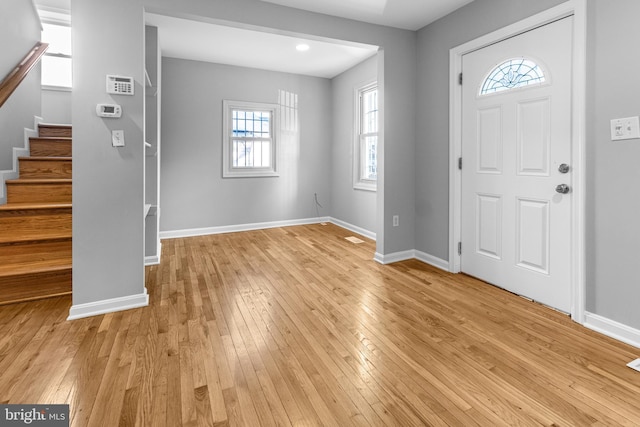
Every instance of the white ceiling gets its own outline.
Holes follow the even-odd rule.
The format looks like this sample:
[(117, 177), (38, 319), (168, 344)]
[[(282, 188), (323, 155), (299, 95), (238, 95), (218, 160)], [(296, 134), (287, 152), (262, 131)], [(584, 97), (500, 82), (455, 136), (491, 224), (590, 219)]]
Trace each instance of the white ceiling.
[(417, 30), (467, 4), (474, 0), (260, 0), (262, 1), (315, 12), (377, 24), (411, 30)]
[[(231, 27), (147, 13), (147, 23), (158, 27), (163, 56), (263, 69), (328, 78), (335, 76), (375, 54), (377, 47), (336, 41), (311, 39), (307, 36), (283, 35)], [(416, 30), (471, 2), (473, 0), (259, 0), (284, 6), (383, 25), (412, 30)], [(305, 52), (297, 52), (294, 47), (299, 43), (307, 43), (311, 48)]]
[[(284, 72), (327, 78), (332, 78), (377, 53), (377, 46), (321, 40), (256, 31), (195, 21), (148, 13), (146, 17), (146, 23), (159, 28), (159, 37), (163, 56)], [(305, 52), (296, 51), (296, 46), (302, 43), (309, 45), (310, 49)]]

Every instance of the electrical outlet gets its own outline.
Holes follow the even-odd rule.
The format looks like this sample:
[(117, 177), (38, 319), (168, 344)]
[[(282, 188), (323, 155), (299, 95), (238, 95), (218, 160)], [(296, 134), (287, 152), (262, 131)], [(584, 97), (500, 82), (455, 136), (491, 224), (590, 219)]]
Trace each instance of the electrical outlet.
[(393, 221), (393, 226), (395, 227), (399, 226), (399, 215), (393, 215), (392, 219)]

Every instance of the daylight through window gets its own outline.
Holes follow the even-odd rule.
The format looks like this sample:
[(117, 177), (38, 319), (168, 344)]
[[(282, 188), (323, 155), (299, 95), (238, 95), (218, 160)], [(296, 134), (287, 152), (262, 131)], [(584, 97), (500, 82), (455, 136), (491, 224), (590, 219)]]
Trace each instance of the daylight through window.
[(524, 58), (511, 59), (502, 63), (492, 70), (492, 71), (485, 80), (479, 94), (484, 95), (507, 90), (545, 82), (545, 76), (543, 71), (539, 65), (532, 61)]
[(272, 104), (260, 104), (230, 101), (224, 101), (225, 116), (224, 121), (227, 140), (224, 146), (223, 154), (225, 159), (224, 172), (224, 177), (261, 176), (272, 176), (276, 174), (275, 141), (276, 106)]
[(72, 69), (71, 28), (68, 24), (44, 22), (42, 25), (43, 29), (41, 39), (44, 42), (50, 44), (42, 59), (42, 63), (41, 84), (46, 87), (61, 88), (72, 88)]
[(232, 156), (234, 168), (259, 168), (270, 167), (271, 159), (271, 113), (267, 111), (255, 111), (233, 110), (232, 115), (233, 128), (232, 130), (233, 140), (232, 144), (233, 148), (233, 152)]
[(377, 172), (378, 128), (378, 90), (376, 82), (363, 87), (358, 90), (356, 100), (357, 133), (358, 137), (354, 149), (356, 162), (354, 164), (354, 187), (359, 189), (376, 190)]

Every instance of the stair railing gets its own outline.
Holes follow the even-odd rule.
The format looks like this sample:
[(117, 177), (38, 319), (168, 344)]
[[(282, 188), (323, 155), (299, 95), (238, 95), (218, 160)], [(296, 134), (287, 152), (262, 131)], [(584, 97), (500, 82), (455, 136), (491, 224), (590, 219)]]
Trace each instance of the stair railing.
[(37, 42), (35, 45), (15, 68), (4, 78), (0, 84), (0, 108), (15, 90), (35, 65), (37, 64), (48, 47), (48, 43)]

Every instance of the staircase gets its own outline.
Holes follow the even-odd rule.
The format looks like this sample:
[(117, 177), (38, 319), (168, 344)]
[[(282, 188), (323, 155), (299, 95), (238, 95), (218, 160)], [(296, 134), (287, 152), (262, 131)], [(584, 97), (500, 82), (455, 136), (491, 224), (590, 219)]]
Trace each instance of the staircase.
[(19, 157), (19, 178), (6, 181), (7, 204), (0, 206), (0, 304), (4, 304), (71, 294), (72, 284), (72, 176), (71, 126), (62, 125), (39, 124), (39, 136), (29, 138), (30, 157)]

